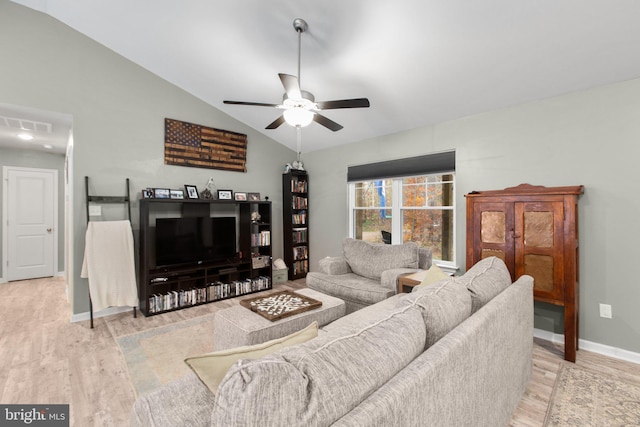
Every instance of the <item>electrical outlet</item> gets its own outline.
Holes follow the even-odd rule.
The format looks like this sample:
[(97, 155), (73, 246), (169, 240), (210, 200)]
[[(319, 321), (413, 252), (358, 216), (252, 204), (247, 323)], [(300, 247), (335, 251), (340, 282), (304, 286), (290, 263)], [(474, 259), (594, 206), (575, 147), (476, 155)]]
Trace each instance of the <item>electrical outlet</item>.
[(612, 309), (611, 305), (607, 304), (599, 304), (600, 313), (600, 317), (605, 318), (611, 319), (612, 317)]

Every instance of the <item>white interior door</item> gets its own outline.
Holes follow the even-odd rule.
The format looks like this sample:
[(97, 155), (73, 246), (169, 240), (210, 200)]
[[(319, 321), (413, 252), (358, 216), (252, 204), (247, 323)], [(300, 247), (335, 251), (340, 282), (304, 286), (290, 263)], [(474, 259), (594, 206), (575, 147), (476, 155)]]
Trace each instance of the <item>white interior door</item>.
[(4, 234), (6, 237), (6, 279), (10, 281), (53, 276), (56, 258), (57, 238), (57, 170), (10, 167), (5, 167), (5, 184), (6, 220), (4, 224)]

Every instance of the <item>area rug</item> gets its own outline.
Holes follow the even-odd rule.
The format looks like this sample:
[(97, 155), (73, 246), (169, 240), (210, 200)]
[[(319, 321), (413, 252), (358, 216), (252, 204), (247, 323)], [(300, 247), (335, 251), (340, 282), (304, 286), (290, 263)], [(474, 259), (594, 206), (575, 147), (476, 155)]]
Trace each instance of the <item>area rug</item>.
[(551, 403), (545, 418), (545, 427), (576, 426), (585, 427), (640, 426), (640, 387), (600, 373), (596, 373), (568, 363), (562, 365), (554, 386), (551, 398)]
[(130, 377), (137, 397), (173, 380), (181, 377), (189, 372), (189, 367), (183, 362), (186, 357), (213, 351), (213, 314), (187, 320), (118, 338), (117, 340), (125, 359)]

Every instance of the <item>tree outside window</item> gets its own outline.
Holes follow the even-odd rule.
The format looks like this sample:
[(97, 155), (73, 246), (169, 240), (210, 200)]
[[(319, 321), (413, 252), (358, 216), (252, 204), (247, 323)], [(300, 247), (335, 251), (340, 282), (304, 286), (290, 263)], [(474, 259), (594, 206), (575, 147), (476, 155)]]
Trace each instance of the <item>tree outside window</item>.
[(412, 241), (423, 247), (432, 249), (434, 259), (449, 262), (455, 262), (454, 217), (455, 206), (454, 187), (454, 174), (449, 174), (417, 176), (356, 182), (350, 184), (352, 224), (351, 237), (374, 243), (402, 243)]

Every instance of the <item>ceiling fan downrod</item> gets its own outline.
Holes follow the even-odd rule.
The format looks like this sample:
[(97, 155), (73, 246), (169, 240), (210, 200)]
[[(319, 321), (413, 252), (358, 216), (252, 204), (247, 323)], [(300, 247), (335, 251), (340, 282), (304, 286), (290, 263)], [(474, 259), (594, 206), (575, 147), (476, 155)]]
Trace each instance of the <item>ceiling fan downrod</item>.
[(304, 19), (300, 18), (296, 18), (293, 22), (293, 26), (296, 31), (298, 35), (298, 65), (297, 74), (298, 82), (300, 85), (301, 77), (301, 39), (302, 33), (308, 29), (308, 24)]

